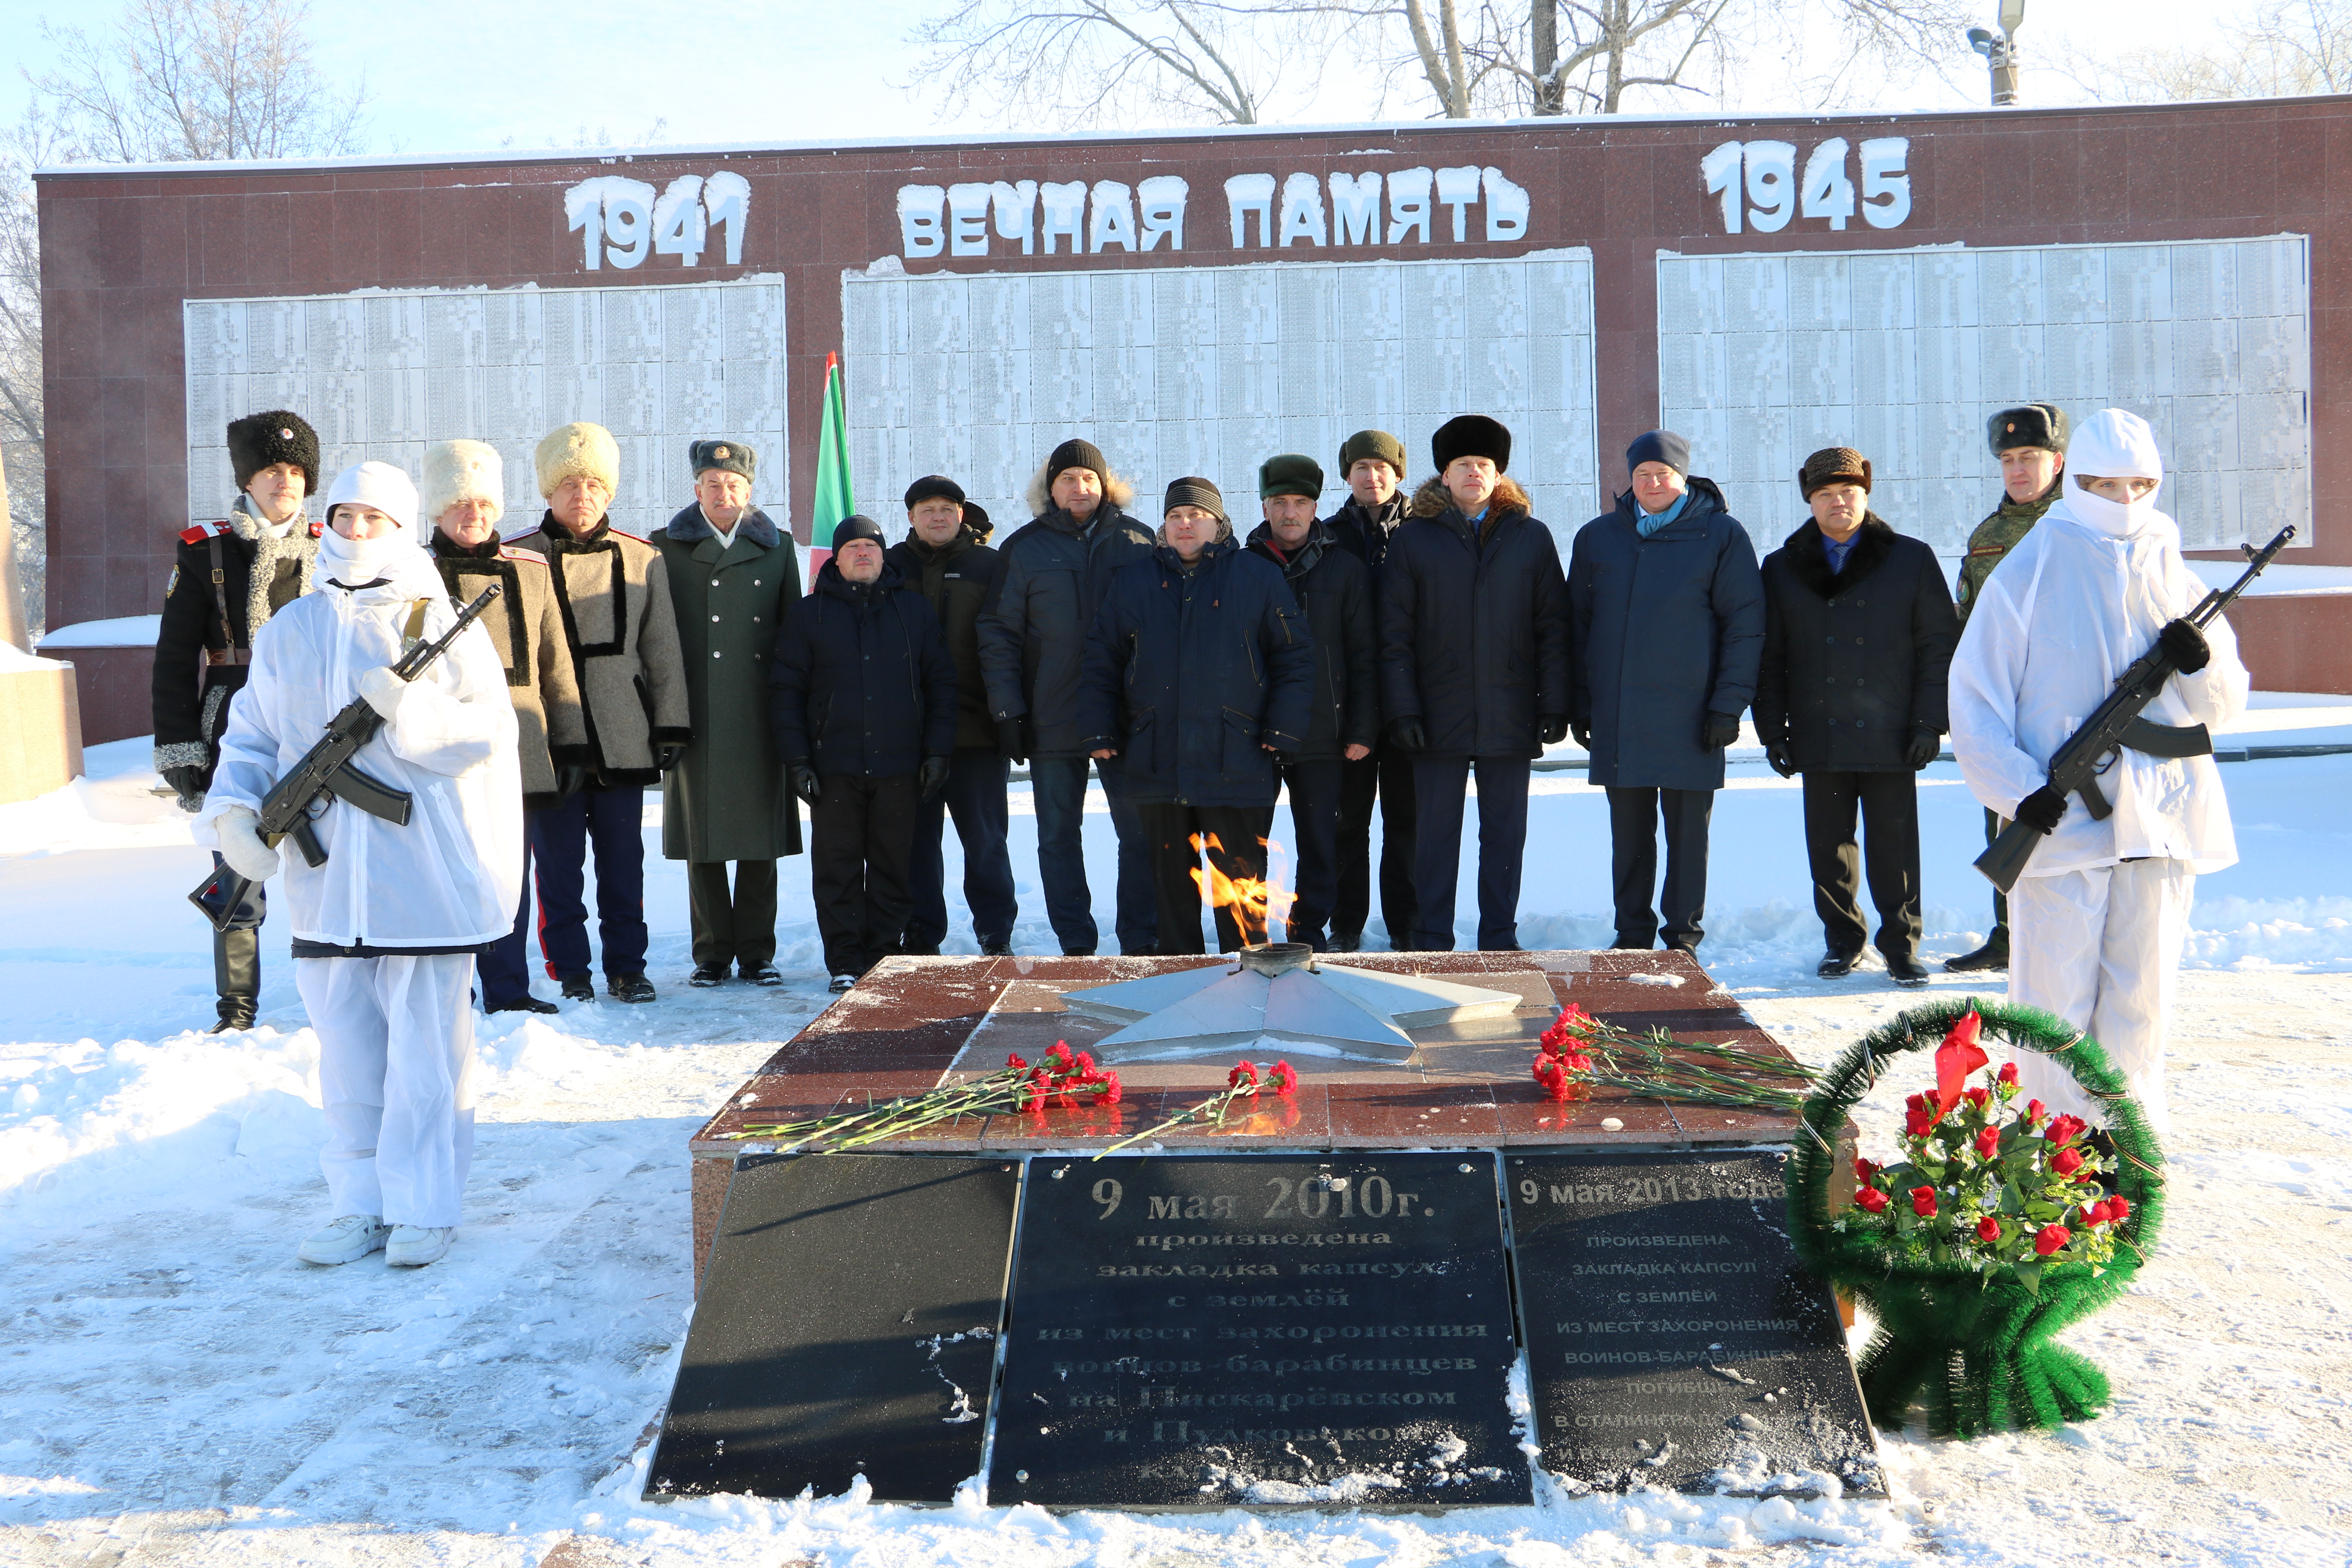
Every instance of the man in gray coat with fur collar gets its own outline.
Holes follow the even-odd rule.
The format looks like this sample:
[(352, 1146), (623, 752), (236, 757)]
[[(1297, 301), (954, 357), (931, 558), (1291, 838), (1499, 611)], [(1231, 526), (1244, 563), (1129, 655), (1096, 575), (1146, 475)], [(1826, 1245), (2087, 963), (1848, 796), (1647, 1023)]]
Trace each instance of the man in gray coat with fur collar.
[(689, 984), (708, 988), (726, 982), (731, 967), (745, 981), (771, 987), (783, 983), (776, 965), (777, 858), (803, 851), (797, 805), (786, 788), (769, 717), (768, 674), (779, 626), (802, 597), (795, 546), (750, 499), (757, 463), (754, 450), (739, 440), (693, 441), (689, 450), (696, 500), (649, 537), (663, 554), (678, 633), (694, 739), (664, 781), (664, 857), (687, 862), (694, 962)]

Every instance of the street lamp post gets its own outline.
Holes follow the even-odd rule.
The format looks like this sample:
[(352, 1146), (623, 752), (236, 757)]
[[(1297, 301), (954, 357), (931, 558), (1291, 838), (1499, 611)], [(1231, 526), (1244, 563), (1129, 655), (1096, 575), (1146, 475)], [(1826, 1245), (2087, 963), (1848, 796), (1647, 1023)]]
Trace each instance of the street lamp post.
[(1999, 16), (2001, 32), (1998, 37), (1990, 30), (1979, 26), (1968, 29), (1967, 37), (1974, 51), (1985, 57), (1989, 62), (1992, 104), (1997, 107), (2014, 106), (2019, 100), (2019, 55), (2014, 35), (2022, 23), (2025, 0), (2001, 0)]

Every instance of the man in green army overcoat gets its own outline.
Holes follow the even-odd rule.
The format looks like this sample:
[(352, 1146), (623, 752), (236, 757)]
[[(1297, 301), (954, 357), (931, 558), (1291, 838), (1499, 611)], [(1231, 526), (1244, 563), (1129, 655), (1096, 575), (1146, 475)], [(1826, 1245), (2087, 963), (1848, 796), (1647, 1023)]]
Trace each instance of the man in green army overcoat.
[(803, 852), (797, 805), (786, 788), (769, 716), (769, 668), (778, 627), (802, 596), (795, 544), (750, 499), (757, 462), (753, 449), (739, 441), (720, 439), (690, 443), (696, 500), (650, 537), (663, 553), (687, 676), (694, 741), (664, 782), (663, 855), (688, 862), (693, 967), (688, 984), (705, 988), (724, 983), (731, 966), (742, 979), (771, 987), (783, 983), (776, 965), (777, 858)]
[[(1959, 574), (1955, 604), (1963, 626), (1988, 576), (2058, 499), (2069, 430), (2066, 415), (2053, 404), (2032, 404), (2001, 410), (1988, 421), (1989, 445), (2001, 469), (2004, 491), (2000, 504), (1972, 531)], [(1997, 890), (1993, 894), (1994, 923), (1983, 947), (1946, 963), (1946, 971), (1959, 973), (2007, 969), (2010, 961), (2006, 898)], [(1985, 812), (1988, 846), (2004, 825), (1996, 813)]]

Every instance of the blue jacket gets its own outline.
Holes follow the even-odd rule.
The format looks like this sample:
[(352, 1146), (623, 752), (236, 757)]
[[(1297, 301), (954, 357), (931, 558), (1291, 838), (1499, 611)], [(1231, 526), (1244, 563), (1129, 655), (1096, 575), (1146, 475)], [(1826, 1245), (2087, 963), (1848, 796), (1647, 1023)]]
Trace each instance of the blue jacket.
[(1168, 546), (1115, 574), (1089, 640), (1078, 713), (1088, 750), (1108, 746), (1122, 752), (1128, 791), (1138, 801), (1206, 805), (1271, 806), (1279, 792), (1276, 759), (1265, 744), (1297, 754), (1308, 728), (1315, 668), (1311, 634), (1279, 567), (1228, 541), (1210, 546), (1189, 576)]
[(813, 763), (821, 776), (845, 774), (887, 777), (915, 773), (925, 755), (949, 756), (953, 751), (958, 717), (958, 678), (938, 620), (928, 601), (887, 562), (873, 584), (852, 584), (841, 575), (836, 561), (828, 560), (818, 574), (814, 591), (796, 603), (776, 639), (771, 686), (777, 750), (788, 764)]
[(1712, 480), (1694, 476), (1687, 482), (1689, 500), (1675, 521), (1644, 541), (1635, 530), (1639, 508), (1628, 490), (1612, 511), (1589, 521), (1573, 541), (1569, 583), (1576, 646), (1577, 704), (1572, 716), (1592, 727), (1591, 783), (1604, 786), (1716, 790), (1724, 784), (1724, 753), (1705, 746), (1706, 715), (1739, 716), (1754, 699), (1766, 632), (1765, 594), (1752, 542)]
[(1418, 716), (1426, 738), (1425, 756), (1534, 758), (1541, 752), (1540, 721), (1572, 712), (1567, 600), (1557, 545), (1548, 526), (1528, 515), (1526, 493), (1506, 477), (1490, 500), (1487, 522), (1474, 530), (1436, 479), (1426, 481), (1411, 503), (1410, 518), (1391, 539), (1380, 580), (1378, 617), (1381, 706), (1384, 721)]
[(1087, 638), (1115, 573), (1131, 563), (1150, 559), (1154, 547), (1152, 532), (1106, 499), (1085, 531), (1059, 509), (1050, 510), (1016, 531), (998, 549), (990, 599), (976, 622), (978, 652), (992, 721), (1027, 717), (1033, 757), (1085, 756), (1078, 710)]

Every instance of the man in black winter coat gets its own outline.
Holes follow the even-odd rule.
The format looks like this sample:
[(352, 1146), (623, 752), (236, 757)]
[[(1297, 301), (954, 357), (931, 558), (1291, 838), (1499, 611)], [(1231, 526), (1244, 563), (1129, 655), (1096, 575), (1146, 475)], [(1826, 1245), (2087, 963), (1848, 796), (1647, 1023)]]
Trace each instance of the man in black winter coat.
[(949, 931), (941, 846), (945, 816), (952, 816), (962, 851), (964, 894), (982, 953), (1008, 954), (1018, 910), (1009, 852), (1009, 760), (1000, 748), (980, 661), (977, 624), (993, 582), (998, 553), (985, 544), (991, 529), (987, 514), (950, 479), (934, 474), (916, 480), (905, 493), (910, 530), (885, 558), (933, 605), (956, 668), (959, 696), (955, 746), (947, 784), (939, 797), (922, 803), (916, 828), (910, 875), (913, 907), (903, 949), (912, 954), (936, 954)]
[(1511, 443), (1508, 429), (1484, 416), (1462, 416), (1442, 426), (1432, 439), (1437, 475), (1422, 486), (1391, 546), (1381, 581), (1378, 617), (1382, 702), (1389, 742), (1415, 759), (1418, 926), (1412, 945), (1422, 951), (1452, 951), (1465, 793), (1474, 768), (1479, 794), (1479, 949), (1515, 951), (1530, 762), (1568, 732), (1571, 682), (1567, 595), (1556, 543), (1520, 488), (1506, 475)]
[(1937, 757), (1947, 723), (1947, 679), (1959, 626), (1940, 563), (1925, 542), (1900, 535), (1867, 509), (1873, 468), (1857, 450), (1835, 447), (1811, 454), (1800, 470), (1799, 484), (1813, 516), (1761, 564), (1769, 621), (1753, 709), (1768, 758), (1782, 777), (1802, 773), (1806, 837), (1817, 911), (1823, 923), (1828, 950), (1818, 973), (1832, 977), (1851, 973), (1866, 935), (1857, 900), (1856, 811), (1863, 816), (1870, 896), (1880, 921), (1874, 942), (1899, 985), (1924, 986), (1929, 975), (1916, 955), (1922, 927), (1916, 774)]
[(1328, 951), (1326, 925), (1332, 917), (1339, 889), (1339, 829), (1346, 766), (1369, 759), (1378, 733), (1377, 652), (1370, 574), (1360, 559), (1339, 548), (1314, 513), (1323, 488), (1323, 470), (1310, 457), (1289, 454), (1269, 458), (1260, 468), (1261, 506), (1265, 521), (1248, 537), (1247, 547), (1281, 569), (1307, 624), (1316, 652), (1312, 707), (1297, 757), (1283, 770), (1290, 802), (1296, 867), (1294, 898), (1286, 924), (1286, 940)]
[[(1039, 869), (1050, 922), (1066, 955), (1092, 955), (1099, 940), (1084, 863), (1083, 827), (1088, 758), (1076, 716), (1087, 639), (1113, 573), (1152, 556), (1153, 532), (1121, 510), (1133, 494), (1090, 442), (1074, 439), (1058, 445), (1032, 483), (1029, 499), (1037, 515), (999, 547), (996, 584), (977, 624), (979, 655), (1001, 751), (1015, 763), (1029, 762), (1038, 840)], [(1097, 763), (1118, 845), (1116, 931), (1123, 953), (1151, 953), (1158, 942), (1150, 847), (1118, 758)]]
[(834, 991), (845, 991), (874, 963), (898, 950), (911, 910), (907, 872), (919, 805), (946, 786), (957, 726), (957, 681), (945, 639), (929, 603), (885, 562), (881, 530), (871, 519), (853, 515), (835, 527), (834, 554), (777, 637), (772, 683), (776, 739), (793, 791), (812, 806), (811, 890)]
[[(1334, 952), (1359, 951), (1370, 906), (1370, 831), (1377, 801), (1382, 841), (1379, 875), (1380, 906), (1392, 949), (1408, 947), (1416, 921), (1413, 879), (1416, 847), (1412, 758), (1376, 737), (1370, 756), (1344, 762), (1337, 842), (1339, 879), (1328, 943)], [(1367, 429), (1348, 437), (1339, 454), (1340, 471), (1351, 495), (1326, 524), (1334, 542), (1366, 564), (1376, 620), (1379, 585), (1390, 545), (1405, 519), (1409, 498), (1400, 489), (1407, 469), (1403, 444), (1389, 432)]]
[[(1712, 480), (1690, 473), (1690, 444), (1675, 432), (1656, 430), (1635, 438), (1626, 452), (1631, 482), (1612, 510), (1591, 521), (1575, 536), (1568, 578), (1575, 637), (1575, 736), (1590, 753), (1590, 781), (1609, 792), (1617, 948), (1649, 950), (1663, 932), (1666, 946), (1692, 952), (1702, 939), (1711, 805), (1724, 781), (1724, 752), (1739, 735), (1740, 717), (1752, 701), (1766, 617), (1753, 544)], [(1662, 815), (1667, 846), (1664, 889), (1659, 889), (1657, 843)]]
[[(1099, 761), (1120, 760), (1151, 842), (1160, 952), (1173, 954), (1202, 952), (1202, 858), (1206, 854), (1213, 879), (1265, 881), (1267, 835), (1279, 786), (1277, 768), (1296, 756), (1305, 731), (1315, 656), (1297, 603), (1276, 567), (1234, 544), (1219, 489), (1205, 479), (1186, 476), (1167, 487), (1160, 546), (1150, 560), (1124, 567), (1114, 579), (1089, 640), (1080, 713), (1091, 754)], [(1222, 952), (1265, 941), (1265, 920), (1223, 900), (1214, 912)]]

